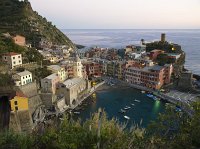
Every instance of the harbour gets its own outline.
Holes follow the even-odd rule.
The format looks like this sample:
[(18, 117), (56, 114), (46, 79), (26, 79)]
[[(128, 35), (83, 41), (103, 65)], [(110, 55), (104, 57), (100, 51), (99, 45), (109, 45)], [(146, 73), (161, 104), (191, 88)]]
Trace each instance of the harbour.
[[(150, 98), (145, 94), (141, 93), (141, 91), (127, 86), (112, 86), (104, 85), (101, 87), (84, 101), (80, 107), (74, 110), (76, 114), (73, 114), (73, 117), (76, 121), (76, 119), (80, 119), (84, 121), (88, 119), (92, 116), (93, 113), (97, 112), (99, 108), (103, 109), (107, 114), (108, 119), (116, 118), (121, 123), (126, 123), (128, 120), (127, 127), (131, 127), (134, 123), (136, 125), (138, 124), (142, 126), (142, 127), (146, 127), (151, 121), (156, 119), (159, 113), (161, 113), (165, 111), (165, 107), (166, 101), (154, 100)], [(77, 115), (76, 113), (77, 111), (81, 112)]]

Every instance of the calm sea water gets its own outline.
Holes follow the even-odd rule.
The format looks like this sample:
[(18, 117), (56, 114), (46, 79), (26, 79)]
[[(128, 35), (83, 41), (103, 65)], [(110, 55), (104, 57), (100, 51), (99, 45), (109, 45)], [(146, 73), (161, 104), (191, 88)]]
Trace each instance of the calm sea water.
[(123, 48), (127, 45), (130, 44), (139, 44), (142, 38), (146, 40), (146, 41), (150, 41), (159, 40), (160, 38), (160, 34), (162, 33), (166, 33), (166, 35), (167, 41), (171, 41), (171, 42), (180, 44), (185, 52), (187, 53), (185, 67), (190, 70), (194, 73), (200, 75), (200, 30), (62, 30), (73, 42), (79, 44), (91, 47), (92, 46), (108, 47)]
[[(86, 100), (90, 100), (89, 105), (88, 104), (78, 117), (82, 119), (83, 120), (90, 118), (91, 114), (98, 111), (99, 107), (100, 108), (104, 109), (107, 114), (108, 118), (110, 119), (114, 117), (119, 120), (119, 122), (125, 123), (128, 121), (122, 116), (126, 115), (130, 117), (130, 119), (127, 124), (128, 128), (134, 124), (140, 124), (141, 122), (141, 126), (145, 127), (151, 122), (149, 121), (155, 120), (159, 113), (160, 113), (164, 112), (165, 102), (161, 101), (156, 101), (147, 97), (146, 94), (143, 94), (138, 90), (131, 88), (111, 88), (104, 90), (98, 91), (92, 95)], [(126, 106), (128, 106), (132, 108), (128, 110), (126, 110), (128, 111), (124, 114), (119, 113), (120, 109), (122, 109)], [(140, 102), (133, 101), (136, 99), (140, 101)], [(134, 106), (130, 105), (134, 103)]]

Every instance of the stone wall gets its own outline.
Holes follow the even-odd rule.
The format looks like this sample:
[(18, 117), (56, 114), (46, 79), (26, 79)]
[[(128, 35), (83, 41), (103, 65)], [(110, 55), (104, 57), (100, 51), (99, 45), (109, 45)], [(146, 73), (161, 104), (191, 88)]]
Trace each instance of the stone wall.
[(32, 129), (33, 125), (32, 118), (30, 114), (29, 110), (22, 110), (24, 111), (11, 112), (10, 120), (9, 129), (14, 131), (17, 132), (26, 132), (30, 133)]
[(193, 74), (190, 72), (184, 72), (180, 75), (178, 83), (178, 88), (183, 91), (188, 91), (193, 90), (192, 82)]

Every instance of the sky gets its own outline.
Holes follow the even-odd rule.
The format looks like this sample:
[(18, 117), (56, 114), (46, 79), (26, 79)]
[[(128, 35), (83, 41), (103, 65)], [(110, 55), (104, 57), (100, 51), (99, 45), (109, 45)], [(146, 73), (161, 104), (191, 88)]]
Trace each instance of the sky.
[(41, 16), (45, 17), (60, 29), (200, 29), (200, 0), (29, 0), (34, 10), (36, 10)]

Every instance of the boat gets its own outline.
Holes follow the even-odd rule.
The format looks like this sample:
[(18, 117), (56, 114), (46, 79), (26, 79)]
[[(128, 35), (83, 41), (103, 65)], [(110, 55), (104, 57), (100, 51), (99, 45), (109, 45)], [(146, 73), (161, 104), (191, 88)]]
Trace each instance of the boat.
[(132, 103), (131, 103), (132, 106), (136, 105)]
[(120, 109), (119, 113), (125, 113), (126, 111), (122, 109)]
[(139, 102), (140, 102), (140, 101), (136, 99), (133, 101)]
[(126, 110), (131, 109), (126, 107), (123, 109)]
[(141, 91), (141, 93), (145, 93), (145, 91)]
[(127, 106), (123, 109), (126, 110), (127, 110), (131, 108), (132, 107)]
[(155, 96), (151, 97), (155, 100), (157, 100), (159, 99)]
[(80, 114), (80, 112), (76, 111), (75, 110), (74, 114)]
[(130, 117), (126, 116), (123, 117), (128, 120), (130, 119)]
[(151, 94), (147, 94), (147, 97), (151, 98), (155, 97)]

